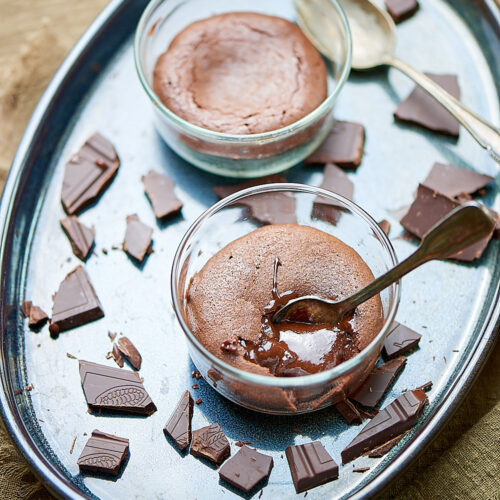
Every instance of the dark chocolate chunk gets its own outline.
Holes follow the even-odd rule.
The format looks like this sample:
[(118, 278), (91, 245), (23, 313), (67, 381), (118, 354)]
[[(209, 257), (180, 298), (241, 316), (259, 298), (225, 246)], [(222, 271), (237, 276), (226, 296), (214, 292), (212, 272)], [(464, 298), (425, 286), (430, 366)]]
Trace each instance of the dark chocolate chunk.
[(120, 352), (127, 358), (130, 363), (136, 370), (140, 370), (142, 362), (142, 357), (137, 349), (130, 340), (126, 337), (120, 337), (117, 342), (117, 347)]
[[(401, 219), (401, 223), (406, 230), (420, 238), (433, 226), (454, 209), (460, 206), (460, 202), (436, 192), (424, 185), (419, 184), (416, 197), (405, 216)], [(452, 255), (450, 258), (465, 261), (473, 261), (481, 256), (493, 234), (494, 227), (490, 234), (478, 242)]]
[(417, 0), (385, 0), (385, 6), (388, 12), (396, 24), (401, 22), (411, 17), (417, 11), (419, 6)]
[(489, 183), (493, 181), (493, 177), (478, 173), (473, 171), (460, 168), (447, 164), (435, 163), (425, 180), (421, 183), (426, 187), (443, 195), (453, 198), (458, 197), (464, 194), (471, 195), (486, 187)]
[[(111, 355), (120, 368), (124, 368), (124, 360), (121, 352), (118, 348), (117, 344), (115, 342), (112, 347)], [(107, 359), (109, 356), (108, 354)]]
[(406, 363), (406, 357), (400, 356), (380, 366), (374, 368), (365, 381), (357, 391), (349, 395), (349, 398), (364, 406), (371, 408), (375, 407), (380, 401), (389, 387)]
[(340, 414), (348, 424), (358, 423), (356, 424), (362, 423), (362, 419), (360, 413), (351, 401), (347, 400), (343, 400), (335, 404), (335, 408)]
[(223, 465), (219, 472), (219, 477), (230, 484), (243, 492), (247, 492), (253, 489), (256, 485), (269, 476), (273, 467), (273, 458), (267, 455), (260, 453), (253, 449), (247, 446), (243, 446), (238, 452)]
[(188, 447), (191, 441), (191, 424), (193, 413), (193, 400), (189, 391), (185, 391), (175, 410), (169, 419), (163, 430), (165, 434), (171, 437), (174, 441), (178, 449), (182, 451)]
[(136, 214), (134, 214), (126, 217), (127, 227), (123, 245), (123, 250), (129, 255), (140, 262), (149, 254), (152, 252), (152, 237), (153, 229), (141, 222)]
[(387, 220), (384, 219), (379, 222), (378, 223), (378, 224), (382, 230), (386, 235), (387, 237), (389, 234), (391, 225), (390, 224)]
[(76, 216), (70, 216), (60, 221), (62, 227), (70, 242), (74, 255), (83, 261), (87, 258), (94, 244), (95, 233), (94, 228), (89, 228), (80, 222)]
[(125, 438), (120, 437), (94, 430), (91, 436), (88, 440), (77, 462), (81, 471), (85, 471), (108, 474), (115, 476), (119, 473), (121, 467), (127, 456), (129, 448), (129, 440)]
[(427, 398), (424, 392), (420, 390), (413, 390), (405, 393), (384, 408), (369, 422), (365, 426), (354, 440), (341, 452), (342, 460), (344, 464), (353, 460), (370, 450), (405, 432), (414, 426), (422, 413), (427, 402)]
[(181, 201), (177, 199), (174, 190), (174, 182), (167, 176), (151, 170), (142, 178), (146, 193), (152, 205), (156, 217), (160, 219), (176, 213), (181, 210), (183, 205)]
[(201, 457), (219, 465), (230, 456), (230, 445), (218, 422), (194, 431), (190, 452), (194, 457)]
[(105, 316), (102, 307), (85, 271), (82, 266), (78, 266), (66, 276), (55, 295), (52, 312), (51, 327), (51, 332), (58, 333), (73, 328), (77, 327)]
[(91, 409), (96, 410), (104, 409), (105, 410), (139, 414), (144, 415), (150, 415), (156, 411), (156, 407), (145, 389), (138, 374), (132, 371), (115, 368), (80, 360), (80, 374), (84, 393), (88, 404)]
[(391, 359), (411, 351), (417, 347), (421, 338), (420, 334), (405, 326), (395, 321), (389, 333), (384, 341), (383, 348), (383, 354), (384, 358)]
[(430, 381), (420, 386), (416, 389), (423, 390), (425, 392), (430, 391), (433, 385), (432, 381)]
[(29, 317), (31, 308), (32, 306), (32, 301), (23, 301), (21, 308), (22, 312), (25, 317)]
[[(354, 186), (344, 171), (333, 164), (327, 164), (324, 170), (324, 174), (322, 183), (320, 187), (341, 195), (350, 200), (352, 200), (354, 190)], [(343, 209), (342, 205), (331, 199), (318, 195), (315, 200), (313, 205), (312, 218), (321, 219), (331, 223), (336, 224), (342, 213)]]
[(378, 458), (383, 456), (390, 451), (393, 447), (397, 445), (402, 438), (404, 437), (405, 433), (399, 435), (385, 443), (374, 448), (368, 453), (368, 457), (373, 458)]
[(365, 139), (365, 133), (363, 125), (358, 123), (343, 121), (337, 121), (332, 130), (320, 147), (305, 160), (305, 164), (310, 164), (333, 163), (342, 167), (353, 169), (359, 166), (362, 158)]
[[(400, 121), (420, 125), (431, 130), (456, 137), (459, 135), (459, 123), (443, 106), (420, 87), (418, 85), (406, 99), (400, 103), (393, 116)], [(441, 75), (426, 73), (427, 76), (456, 98), (460, 99), (460, 91), (456, 75)]]
[(66, 166), (63, 182), (61, 200), (66, 213), (70, 215), (75, 214), (94, 201), (107, 187), (115, 175), (120, 165), (119, 159), (111, 143), (97, 132), (89, 138), (77, 154), (72, 157)]
[(338, 478), (338, 466), (319, 440), (305, 444), (289, 446), (286, 450), (286, 455), (297, 494), (326, 483)]
[(29, 327), (35, 329), (40, 327), (48, 321), (48, 316), (41, 308), (37, 306), (32, 304), (30, 308), (29, 319)]

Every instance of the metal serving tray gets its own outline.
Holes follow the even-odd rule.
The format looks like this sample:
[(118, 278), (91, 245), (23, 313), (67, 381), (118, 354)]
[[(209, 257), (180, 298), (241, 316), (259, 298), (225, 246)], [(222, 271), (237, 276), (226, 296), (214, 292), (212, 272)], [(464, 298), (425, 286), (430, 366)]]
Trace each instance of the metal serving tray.
[[(6, 427), (30, 464), (56, 495), (72, 498), (236, 498), (238, 492), (219, 483), (217, 471), (189, 455), (182, 457), (165, 439), (161, 430), (183, 390), (191, 386), (193, 368), (171, 307), (168, 280), (175, 247), (192, 220), (217, 199), (210, 188), (222, 180), (198, 170), (175, 156), (162, 142), (153, 127), (149, 105), (133, 69), (132, 34), (146, 1), (113, 1), (85, 34), (57, 73), (36, 110), (19, 147), (4, 192), (0, 208), (1, 238), (1, 408)], [(458, 406), (492, 348), (499, 325), (499, 241), (493, 241), (476, 265), (434, 261), (404, 278), (398, 320), (424, 334), (418, 351), (410, 355), (406, 368), (384, 399), (384, 405), (404, 390), (433, 380), (429, 406), (416, 429), (383, 459), (356, 459), (356, 467), (370, 466), (366, 474), (353, 474), (352, 463), (340, 468), (340, 479), (310, 491), (309, 498), (368, 496), (378, 492), (416, 457)], [(410, 202), (417, 185), (436, 160), (496, 175), (495, 165), (463, 130), (458, 143), (393, 121), (394, 106), (413, 88), (410, 81), (395, 71), (374, 73), (352, 75), (335, 109), (339, 118), (363, 122), (368, 133), (362, 166), (354, 174), (355, 200), (377, 219), (388, 218), (393, 224), (391, 238), (400, 259), (409, 254), (416, 246), (402, 237), (395, 212)], [(94, 129), (102, 131), (115, 145), (123, 163), (116, 178), (99, 202), (82, 214), (83, 223), (96, 225), (96, 252), (85, 265), (106, 312), (105, 318), (51, 339), (46, 326), (37, 334), (28, 330), (19, 307), (25, 297), (50, 312), (52, 295), (67, 272), (78, 264), (58, 223), (63, 214), (59, 200), (64, 164)], [(500, 25), (493, 1), (485, 2), (421, 0), (418, 14), (398, 27), (397, 54), (425, 71), (458, 73), (464, 102), (491, 121), (499, 124)], [(272, 455), (276, 464), (261, 498), (293, 498), (295, 494), (284, 452), (287, 445), (320, 439), (338, 463), (341, 449), (359, 432), (359, 427), (345, 425), (332, 409), (296, 418), (276, 418), (246, 411), (222, 399), (203, 381), (199, 381), (202, 404), (195, 407), (194, 429), (218, 420), (231, 442), (249, 439), (261, 451)], [(151, 418), (89, 415), (80, 384), (77, 361), (66, 357), (66, 352), (83, 359), (114, 365), (104, 357), (111, 348), (108, 331), (123, 331), (138, 347), (144, 358), (141, 374), (158, 410)], [(89, 433), (95, 428), (130, 438), (130, 458), (122, 475), (115, 481), (79, 474), (76, 462)], [(163, 225), (157, 225), (139, 179), (151, 168), (163, 170), (174, 179), (185, 206), (181, 216)], [(143, 267), (134, 266), (122, 251), (110, 251), (123, 240), (126, 215), (137, 212), (142, 220), (154, 227), (154, 252)], [(297, 166), (288, 176), (291, 181), (320, 184), (320, 169)], [(486, 202), (500, 209), (499, 178), (495, 189), (490, 190)], [(77, 439), (73, 454), (69, 450), (75, 435)], [(28, 383), (35, 387), (31, 392), (23, 390)]]

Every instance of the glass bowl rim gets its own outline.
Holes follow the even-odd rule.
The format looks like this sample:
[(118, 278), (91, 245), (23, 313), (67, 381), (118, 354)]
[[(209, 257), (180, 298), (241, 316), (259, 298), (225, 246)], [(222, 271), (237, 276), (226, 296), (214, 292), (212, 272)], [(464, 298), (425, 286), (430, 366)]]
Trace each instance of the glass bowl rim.
[(200, 138), (231, 142), (252, 143), (256, 141), (266, 143), (295, 133), (308, 127), (324, 114), (336, 100), (350, 74), (352, 61), (352, 39), (350, 26), (345, 13), (338, 0), (329, 0), (337, 11), (346, 34), (346, 58), (340, 76), (332, 93), (322, 103), (309, 113), (297, 121), (279, 129), (253, 134), (229, 134), (213, 131), (193, 124), (175, 114), (163, 104), (153, 90), (144, 73), (140, 51), (147, 24), (157, 8), (166, 0), (151, 0), (142, 14), (136, 29), (134, 40), (134, 58), (136, 71), (143, 88), (152, 102), (162, 115), (182, 129)]
[(295, 377), (275, 377), (257, 374), (238, 369), (215, 356), (202, 345), (191, 331), (186, 323), (178, 305), (177, 286), (176, 278), (179, 274), (179, 267), (180, 259), (191, 238), (207, 219), (225, 207), (236, 201), (248, 196), (270, 192), (289, 191), (317, 195), (321, 195), (339, 202), (347, 207), (356, 215), (365, 221), (375, 233), (383, 247), (387, 252), (394, 268), (398, 263), (397, 256), (389, 239), (377, 223), (367, 212), (354, 202), (340, 195), (318, 187), (296, 183), (272, 183), (244, 189), (222, 199), (203, 212), (186, 231), (175, 253), (171, 270), (171, 294), (174, 311), (177, 319), (188, 340), (202, 356), (208, 359), (213, 368), (220, 369), (221, 373), (228, 372), (240, 380), (258, 385), (286, 388), (304, 387), (324, 383), (347, 373), (368, 358), (383, 340), (394, 320), (400, 301), (400, 290), (401, 280), (395, 283), (394, 299), (380, 332), (375, 337), (363, 350), (354, 357), (330, 369), (314, 374)]

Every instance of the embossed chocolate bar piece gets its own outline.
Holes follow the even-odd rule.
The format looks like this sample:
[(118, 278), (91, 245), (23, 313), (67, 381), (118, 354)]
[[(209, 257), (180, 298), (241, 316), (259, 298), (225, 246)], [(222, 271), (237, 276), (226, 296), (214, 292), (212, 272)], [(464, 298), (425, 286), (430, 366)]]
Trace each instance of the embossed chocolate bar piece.
[(204, 458), (218, 465), (225, 461), (230, 455), (230, 445), (218, 422), (213, 424), (194, 431), (190, 452), (193, 456)]
[(164, 433), (171, 437), (174, 441), (178, 449), (182, 451), (188, 447), (191, 441), (191, 422), (193, 414), (193, 400), (189, 391), (186, 390), (173, 413), (164, 428)]
[(82, 385), (87, 403), (91, 409), (96, 410), (102, 409), (111, 411), (150, 415), (157, 409), (144, 387), (138, 374), (132, 371), (111, 367), (81, 360), (79, 364)]
[(87, 258), (94, 244), (95, 233), (94, 228), (89, 228), (80, 222), (76, 216), (71, 216), (59, 221), (70, 242), (74, 255), (83, 261)]
[(159, 173), (151, 169), (146, 175), (141, 178), (144, 185), (147, 196), (149, 199), (156, 217), (161, 219), (179, 212), (182, 208), (183, 204), (176, 196), (175, 194), (173, 181), (167, 176)]
[(126, 217), (127, 227), (122, 249), (129, 255), (140, 262), (149, 254), (152, 252), (152, 237), (153, 229), (141, 222), (136, 214), (134, 214)]
[(421, 338), (420, 334), (405, 326), (395, 321), (383, 344), (383, 356), (387, 359), (391, 359), (403, 354), (411, 351), (417, 347)]
[(119, 473), (121, 467), (127, 456), (129, 448), (129, 440), (124, 438), (109, 434), (104, 433), (98, 430), (93, 430), (91, 436), (88, 440), (77, 462), (81, 471), (85, 471), (108, 474), (115, 476)]

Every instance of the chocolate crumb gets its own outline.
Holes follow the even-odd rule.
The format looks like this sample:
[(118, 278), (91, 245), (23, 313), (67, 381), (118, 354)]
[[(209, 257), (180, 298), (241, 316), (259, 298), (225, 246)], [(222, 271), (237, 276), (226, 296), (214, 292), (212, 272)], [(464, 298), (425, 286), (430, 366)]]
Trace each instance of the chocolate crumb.
[(193, 384), (192, 387), (194, 389), (199, 389), (199, 388), (198, 384)]
[(194, 378), (198, 380), (202, 378), (202, 376), (200, 372), (196, 370), (195, 369), (192, 373), (192, 378)]
[(34, 388), (33, 384), (30, 384), (25, 387), (26, 391), (28, 391), (28, 392), (33, 390)]
[(302, 430), (299, 428), (293, 428), (293, 430), (292, 428), (293, 432), (300, 434), (302, 434)]
[(72, 441), (72, 442), (69, 453), (72, 454), (74, 450), (74, 447), (76, 442), (77, 436), (75, 435)]
[(114, 341), (117, 335), (117, 333), (113, 333), (109, 331), (108, 334), (108, 336), (112, 342)]
[(202, 399), (201, 398), (197, 398), (195, 401), (196, 404), (198, 405), (202, 403)]
[(262, 497), (263, 493), (263, 489), (261, 489), (261, 490), (258, 497), (260, 499)]
[(361, 467), (363, 468), (359, 468), (353, 469), (353, 472), (359, 473), (363, 473), (371, 469), (369, 468), (371, 467)]
[(106, 255), (108, 254), (108, 250), (105, 248), (103, 248), (102, 251), (103, 254)]
[(69, 353), (66, 353), (66, 356), (71, 359), (77, 359), (75, 356)]
[(220, 346), (220, 350), (227, 352), (236, 352), (237, 350), (237, 340), (235, 339), (229, 339), (224, 341), (223, 341)]

